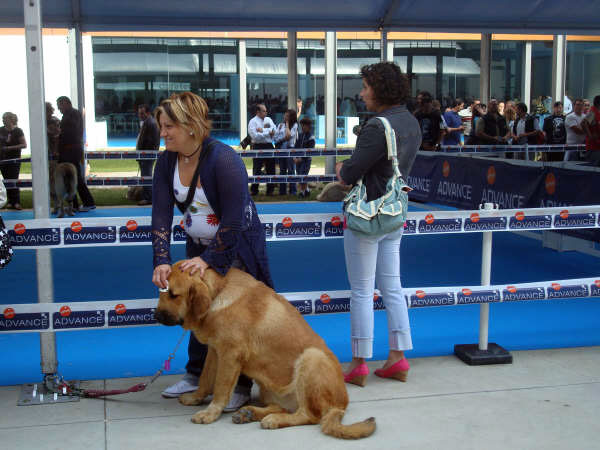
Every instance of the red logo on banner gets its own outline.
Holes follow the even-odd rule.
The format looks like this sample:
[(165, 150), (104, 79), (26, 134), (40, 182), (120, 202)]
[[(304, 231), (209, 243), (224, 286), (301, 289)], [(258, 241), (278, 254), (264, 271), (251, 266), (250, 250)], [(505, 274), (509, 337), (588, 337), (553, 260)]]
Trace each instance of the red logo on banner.
[(425, 218), (426, 223), (428, 224), (432, 224), (434, 222), (434, 218), (433, 214), (427, 214)]
[(443, 162), (442, 173), (445, 178), (446, 178), (449, 176), (450, 172), (450, 165), (447, 160)]
[(552, 283), (552, 285), (551, 285), (554, 290), (557, 291), (561, 289), (561, 285), (558, 283)]
[(21, 223), (19, 223), (14, 226), (14, 230), (16, 234), (21, 235), (25, 233), (26, 229), (25, 225)]
[(325, 304), (329, 303), (331, 299), (329, 295), (325, 294), (322, 294), (320, 297), (321, 302)]
[(515, 214), (515, 218), (519, 221), (522, 221), (525, 217), (525, 216), (524, 212), (520, 211)]
[(462, 291), (462, 292), (465, 296), (469, 296), (473, 293), (472, 292), (471, 290), (467, 288), (463, 288)]
[(9, 307), (10, 308), (6, 308), (3, 313), (5, 319), (11, 319), (15, 317), (15, 313), (14, 309)]
[(595, 282), (594, 282), (597, 287), (600, 288), (600, 280), (595, 280)]
[(182, 219), (179, 224), (179, 225), (182, 229), (185, 228), (184, 221), (183, 219)]
[(568, 210), (562, 210), (560, 213), (560, 217), (564, 219), (567, 219), (569, 215), (569, 214)]
[(416, 296), (419, 298), (421, 298), (425, 297), (426, 294), (425, 291), (421, 290), (417, 290), (416, 292)]
[(376, 302), (379, 298), (379, 294), (378, 296), (375, 292), (373, 296), (373, 301)]
[(546, 177), (545, 184), (545, 188), (547, 193), (551, 195), (555, 194), (556, 188), (556, 178), (554, 174), (552, 173), (548, 173)]
[(82, 227), (81, 223), (78, 221), (74, 221), (71, 225), (71, 230), (76, 233), (81, 231)]
[(473, 223), (477, 223), (480, 219), (480, 217), (478, 213), (472, 213), (470, 217), (470, 218)]
[(331, 222), (332, 226), (336, 226), (336, 227), (341, 225), (341, 220), (339, 216), (334, 216), (333, 218), (332, 216)]
[(126, 227), (129, 231), (134, 231), (136, 230), (138, 225), (136, 221), (132, 219), (127, 222)]
[(69, 306), (62, 306), (59, 311), (61, 316), (63, 317), (67, 317), (71, 314), (71, 310)]
[(496, 179), (496, 171), (494, 166), (490, 166), (488, 169), (487, 174), (487, 183), (491, 185), (492, 185), (495, 183)]
[(517, 292), (517, 288), (516, 287), (511, 285), (512, 286), (507, 286), (507, 290), (512, 293), (516, 293)]
[(115, 307), (115, 312), (120, 315), (125, 313), (126, 312), (126, 308), (124, 304), (117, 304)]
[(219, 222), (219, 221), (216, 215), (214, 214), (209, 214), (207, 217), (207, 224), (214, 226), (218, 226)]
[(287, 228), (291, 226), (292, 224), (292, 219), (289, 217), (285, 217), (282, 221), (283, 226)]

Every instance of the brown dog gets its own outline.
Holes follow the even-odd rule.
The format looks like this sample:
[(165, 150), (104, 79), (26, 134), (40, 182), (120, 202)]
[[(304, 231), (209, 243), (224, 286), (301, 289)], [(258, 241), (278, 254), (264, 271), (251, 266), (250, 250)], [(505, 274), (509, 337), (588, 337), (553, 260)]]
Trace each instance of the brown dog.
[(155, 316), (160, 323), (167, 325), (180, 325), (193, 331), (198, 340), (208, 345), (209, 350), (204, 369), (200, 378), (198, 390), (178, 397), (183, 405), (199, 405), (207, 395), (213, 393), (213, 399), (206, 409), (195, 414), (191, 420), (196, 423), (211, 423), (219, 418), (230, 397), (241, 373), (255, 380), (259, 386), (264, 407), (247, 406), (239, 410), (232, 418), (235, 423), (260, 421), (263, 428), (273, 429), (291, 426), (320, 423), (322, 432), (339, 438), (354, 439), (370, 436), (376, 427), (374, 418), (350, 425), (342, 425), (341, 420), (349, 403), (340, 363), (321, 338), (314, 332), (296, 309), (283, 297), (245, 272), (231, 268), (225, 277), (210, 268), (202, 277), (182, 271), (177, 262), (168, 278), (169, 290), (161, 293)]

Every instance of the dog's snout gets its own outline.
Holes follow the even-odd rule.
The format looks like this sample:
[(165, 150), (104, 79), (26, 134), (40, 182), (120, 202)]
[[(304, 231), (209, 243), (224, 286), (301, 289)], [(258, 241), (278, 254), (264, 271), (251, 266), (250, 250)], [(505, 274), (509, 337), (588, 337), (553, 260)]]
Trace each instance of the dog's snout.
[(183, 322), (174, 317), (169, 313), (165, 311), (157, 309), (154, 315), (157, 321), (158, 322), (162, 324), (168, 326), (172, 326), (179, 325)]

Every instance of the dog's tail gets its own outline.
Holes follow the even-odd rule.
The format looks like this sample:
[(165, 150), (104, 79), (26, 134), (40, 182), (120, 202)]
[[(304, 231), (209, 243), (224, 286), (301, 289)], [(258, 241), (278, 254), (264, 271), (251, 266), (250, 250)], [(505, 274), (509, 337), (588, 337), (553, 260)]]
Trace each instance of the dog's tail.
[(339, 408), (332, 408), (323, 416), (320, 423), (322, 432), (325, 434), (342, 439), (358, 439), (370, 436), (375, 431), (376, 427), (375, 418), (371, 417), (361, 422), (359, 422), (349, 425), (343, 425), (341, 421), (344, 415), (345, 411)]

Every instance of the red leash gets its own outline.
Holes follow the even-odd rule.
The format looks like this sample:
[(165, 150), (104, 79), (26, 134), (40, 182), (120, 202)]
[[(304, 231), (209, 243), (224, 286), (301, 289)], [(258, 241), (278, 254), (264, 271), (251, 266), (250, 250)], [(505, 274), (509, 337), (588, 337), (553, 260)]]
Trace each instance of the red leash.
[(58, 389), (57, 393), (63, 395), (75, 395), (87, 398), (98, 398), (102, 397), (143, 391), (159, 377), (165, 370), (170, 371), (170, 362), (174, 357), (186, 333), (185, 329), (174, 349), (164, 363), (163, 367), (158, 370), (147, 383), (139, 383), (127, 389), (101, 390), (93, 390), (95, 389), (84, 390), (76, 388), (63, 380), (57, 386)]

